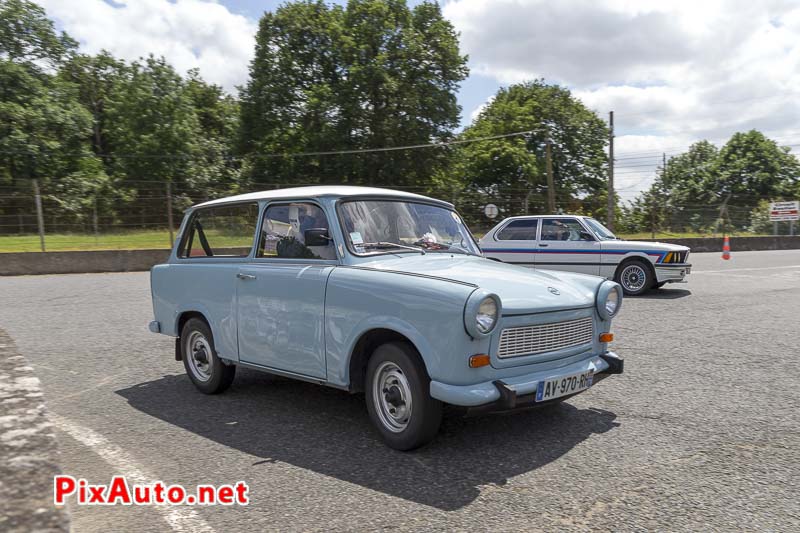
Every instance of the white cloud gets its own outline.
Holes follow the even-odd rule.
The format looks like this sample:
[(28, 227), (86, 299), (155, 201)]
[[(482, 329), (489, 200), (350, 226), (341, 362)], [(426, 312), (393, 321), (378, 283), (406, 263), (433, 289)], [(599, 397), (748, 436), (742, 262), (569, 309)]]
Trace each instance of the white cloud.
[(95, 54), (104, 48), (120, 58), (134, 60), (152, 53), (157, 56), (163, 56), (181, 73), (193, 68), (199, 68), (204, 79), (220, 85), (232, 92), (247, 79), (249, 62), (253, 55), (256, 23), (240, 15), (232, 13), (224, 6), (212, 0), (121, 0), (110, 4), (100, 0), (40, 0), (39, 2), (67, 33), (80, 41), (82, 51)]
[(562, 0), (450, 0), (443, 11), (462, 34), (462, 48), (470, 57), (471, 71), (494, 77), (502, 85), (541, 77), (570, 87), (575, 95), (605, 118), (609, 110), (615, 111), (617, 137), (616, 150), (620, 157), (650, 151), (651, 160), (624, 159), (617, 183), (626, 188), (652, 178), (660, 151), (675, 152), (702, 138), (722, 143), (734, 132), (757, 128), (787, 143), (800, 143), (796, 125), (800, 119), (800, 2), (777, 0), (754, 2), (745, 0)]

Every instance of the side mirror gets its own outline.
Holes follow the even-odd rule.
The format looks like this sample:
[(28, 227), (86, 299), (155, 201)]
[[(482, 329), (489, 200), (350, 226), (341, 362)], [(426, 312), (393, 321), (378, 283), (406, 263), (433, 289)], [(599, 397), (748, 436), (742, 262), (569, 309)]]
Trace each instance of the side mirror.
[(332, 240), (329, 235), (327, 229), (323, 228), (312, 228), (304, 231), (304, 240), (306, 246), (327, 246)]
[(585, 231), (580, 231), (580, 239), (586, 241), (594, 241), (594, 237), (589, 233)]

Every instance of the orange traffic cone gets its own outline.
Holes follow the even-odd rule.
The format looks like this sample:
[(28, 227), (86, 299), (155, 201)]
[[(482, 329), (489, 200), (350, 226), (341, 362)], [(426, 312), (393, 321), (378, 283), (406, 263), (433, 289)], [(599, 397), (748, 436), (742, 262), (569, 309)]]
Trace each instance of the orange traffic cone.
[(722, 259), (725, 260), (729, 260), (730, 258), (730, 243), (729, 238), (726, 234), (724, 237), (723, 246)]

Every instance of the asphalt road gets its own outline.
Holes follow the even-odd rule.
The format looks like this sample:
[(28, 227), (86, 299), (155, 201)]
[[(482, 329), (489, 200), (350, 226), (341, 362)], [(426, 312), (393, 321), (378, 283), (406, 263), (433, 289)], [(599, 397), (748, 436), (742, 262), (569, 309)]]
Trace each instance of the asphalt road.
[(115, 474), (186, 484), (248, 482), (252, 501), (248, 507), (71, 507), (74, 531), (137, 530), (212, 531), (414, 529), (509, 530), (530, 529), (800, 530), (800, 418), (798, 342), (800, 335), (800, 251), (734, 253), (731, 261), (723, 263), (718, 254), (693, 254), (694, 271), (688, 284), (670, 286), (646, 298), (627, 298), (615, 325), (614, 349), (626, 357), (626, 374), (610, 378), (554, 409), (468, 419), (448, 417), (436, 442), (414, 453), (395, 452), (382, 445), (371, 428), (361, 396), (241, 370), (228, 393), (210, 398), (195, 391), (174, 358), (172, 340), (146, 331), (151, 311), (147, 273), (0, 278), (0, 327), (9, 332), (42, 381), (47, 404), (58, 429), (63, 472), (105, 483)]

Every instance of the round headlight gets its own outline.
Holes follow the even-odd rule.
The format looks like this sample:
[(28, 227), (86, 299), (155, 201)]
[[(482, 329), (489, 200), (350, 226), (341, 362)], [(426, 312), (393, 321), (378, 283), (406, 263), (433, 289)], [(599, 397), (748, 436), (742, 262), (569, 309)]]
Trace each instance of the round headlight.
[(615, 315), (619, 304), (619, 293), (615, 290), (613, 290), (608, 293), (604, 306), (605, 305), (606, 312), (611, 316)]
[(464, 306), (464, 326), (468, 335), (474, 339), (481, 338), (490, 335), (497, 326), (502, 315), (502, 303), (499, 297), (495, 294), (484, 289), (478, 288), (470, 294)]
[(476, 326), (479, 332), (486, 334), (490, 332), (494, 327), (497, 321), (498, 309), (495, 299), (491, 297), (487, 297), (480, 303), (476, 317)]
[(622, 298), (622, 292), (621, 288), (617, 283), (606, 281), (600, 285), (597, 295), (597, 308), (600, 315), (604, 320), (608, 320), (617, 314), (620, 310)]

